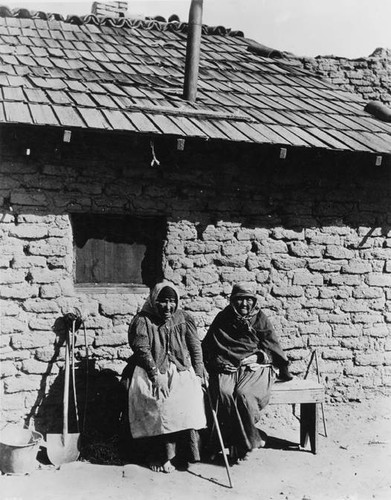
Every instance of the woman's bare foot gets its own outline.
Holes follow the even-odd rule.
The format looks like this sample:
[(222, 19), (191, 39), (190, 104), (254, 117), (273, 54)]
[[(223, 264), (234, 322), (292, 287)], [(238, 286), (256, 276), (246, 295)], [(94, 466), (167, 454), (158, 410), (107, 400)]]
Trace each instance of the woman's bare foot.
[(160, 463), (156, 462), (150, 462), (149, 465), (150, 470), (154, 471), (155, 472), (163, 472), (163, 467)]
[(260, 431), (260, 441), (258, 445), (258, 448), (265, 448), (266, 446), (268, 437), (266, 433), (262, 431)]
[(174, 471), (175, 469), (174, 465), (172, 464), (170, 460), (169, 460), (163, 464), (161, 462), (151, 461), (149, 464), (150, 471), (151, 470), (155, 472), (159, 472), (170, 473)]
[(249, 451), (242, 455), (237, 458), (237, 463), (243, 462), (249, 460), (250, 456), (252, 450), (250, 451)]
[(171, 461), (168, 461), (163, 464), (162, 464), (158, 462), (151, 462), (149, 463), (149, 467), (152, 471), (157, 472), (172, 473), (175, 469), (175, 468)]
[(174, 465), (172, 464), (170, 460), (169, 460), (163, 464), (162, 467), (162, 472), (166, 473), (170, 473), (174, 471), (175, 469)]
[(252, 450), (238, 450), (237, 448), (233, 447), (232, 447), (230, 451), (230, 457), (232, 461), (232, 463), (238, 465), (243, 462), (249, 460)]

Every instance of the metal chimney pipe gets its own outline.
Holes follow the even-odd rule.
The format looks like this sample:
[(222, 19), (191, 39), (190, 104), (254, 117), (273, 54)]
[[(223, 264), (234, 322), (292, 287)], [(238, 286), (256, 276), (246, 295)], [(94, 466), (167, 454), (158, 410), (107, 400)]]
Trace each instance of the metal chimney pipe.
[(202, 27), (202, 20), (203, 0), (192, 0), (189, 12), (188, 31), (186, 51), (186, 57), (184, 83), (184, 91), (183, 95), (184, 99), (194, 103), (196, 99), (199, 69), (200, 51)]

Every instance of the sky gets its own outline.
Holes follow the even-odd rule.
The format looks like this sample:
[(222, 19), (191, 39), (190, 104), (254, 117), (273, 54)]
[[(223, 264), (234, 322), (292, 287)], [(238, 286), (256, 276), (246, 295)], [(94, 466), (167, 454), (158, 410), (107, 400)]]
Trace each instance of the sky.
[[(213, 26), (220, 25), (244, 32), (245, 36), (275, 49), (291, 52), (299, 56), (331, 55), (350, 58), (368, 57), (377, 47), (391, 48), (391, 0), (203, 0), (203, 23)], [(11, 8), (25, 7), (31, 10), (42, 10), (48, 12), (56, 12), (64, 15), (71, 14), (83, 15), (91, 12), (92, 1), (76, 0), (63, 1), (59, 0), (0, 0), (0, 5), (5, 5)], [(175, 12), (183, 22), (188, 20), (188, 13), (191, 0), (128, 0), (129, 13), (133, 15), (161, 15), (167, 18)]]

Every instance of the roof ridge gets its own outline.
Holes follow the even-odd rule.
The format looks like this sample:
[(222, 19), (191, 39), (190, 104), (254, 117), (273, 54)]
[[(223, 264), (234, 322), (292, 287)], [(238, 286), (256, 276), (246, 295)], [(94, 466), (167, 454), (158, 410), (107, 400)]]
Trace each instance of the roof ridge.
[[(58, 13), (47, 13), (43, 11), (36, 11), (23, 8), (17, 8), (11, 9), (6, 6), (0, 5), (0, 17), (7, 17), (23, 19), (37, 19), (49, 21), (59, 21), (76, 25), (81, 25), (92, 24), (96, 26), (106, 26), (122, 28), (138, 28), (162, 31), (167, 31), (187, 33), (189, 23), (180, 21), (178, 16), (172, 14), (167, 21), (161, 16), (147, 17), (144, 19), (124, 17), (98, 16), (94, 14), (88, 14), (81, 16), (73, 14), (65, 16)], [(244, 33), (239, 30), (234, 30), (221, 26), (211, 26), (203, 24), (202, 27), (202, 34), (209, 35), (231, 36), (244, 37)]]

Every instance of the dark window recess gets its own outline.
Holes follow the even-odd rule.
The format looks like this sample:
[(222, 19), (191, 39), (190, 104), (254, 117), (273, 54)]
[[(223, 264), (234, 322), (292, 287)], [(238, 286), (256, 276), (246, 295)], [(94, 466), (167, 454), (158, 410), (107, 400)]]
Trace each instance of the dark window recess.
[(91, 284), (130, 284), (152, 286), (162, 278), (162, 252), (163, 244), (166, 234), (166, 224), (163, 218), (144, 218), (125, 215), (73, 214), (71, 217), (73, 230), (76, 267), (75, 265), (76, 283)]

